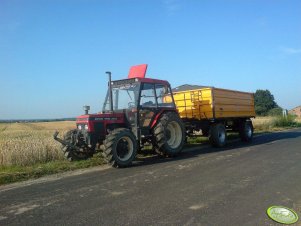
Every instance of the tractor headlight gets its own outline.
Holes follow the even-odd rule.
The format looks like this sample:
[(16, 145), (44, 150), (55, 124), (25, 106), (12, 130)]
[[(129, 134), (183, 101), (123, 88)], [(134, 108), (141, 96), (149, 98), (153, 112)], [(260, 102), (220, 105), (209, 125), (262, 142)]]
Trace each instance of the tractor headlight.
[(82, 128), (82, 126), (80, 125), (78, 125), (78, 129), (81, 130)]
[(88, 125), (87, 124), (84, 126), (85, 130), (88, 130)]

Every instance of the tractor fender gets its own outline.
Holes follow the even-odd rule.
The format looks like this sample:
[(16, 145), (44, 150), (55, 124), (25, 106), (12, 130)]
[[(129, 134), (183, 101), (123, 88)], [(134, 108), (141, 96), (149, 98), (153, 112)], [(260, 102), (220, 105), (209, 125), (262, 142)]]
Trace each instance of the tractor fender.
[(161, 116), (162, 115), (168, 112), (176, 112), (174, 113), (178, 114), (178, 111), (175, 109), (163, 109), (158, 113), (157, 114), (154, 119), (151, 125), (151, 129), (156, 125)]

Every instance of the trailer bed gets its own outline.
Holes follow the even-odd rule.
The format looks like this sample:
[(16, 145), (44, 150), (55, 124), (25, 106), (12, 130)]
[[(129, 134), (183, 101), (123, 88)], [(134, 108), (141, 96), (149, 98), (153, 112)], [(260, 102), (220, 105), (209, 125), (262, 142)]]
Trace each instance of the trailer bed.
[(231, 90), (211, 87), (205, 87), (207, 88), (202, 88), (190, 90), (178, 91), (173, 92), (175, 103), (178, 111), (181, 118), (194, 119), (202, 120), (203, 119), (233, 118), (248, 118), (255, 117), (254, 98), (254, 94), (252, 93)]

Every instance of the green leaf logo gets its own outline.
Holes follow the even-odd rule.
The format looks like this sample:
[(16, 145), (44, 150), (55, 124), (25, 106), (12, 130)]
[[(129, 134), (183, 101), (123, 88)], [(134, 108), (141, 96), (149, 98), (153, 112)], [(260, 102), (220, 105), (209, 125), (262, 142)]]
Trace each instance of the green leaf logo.
[(267, 209), (267, 215), (273, 220), (279, 223), (286, 224), (292, 224), (297, 222), (298, 220), (298, 216), (296, 212), (286, 207), (280, 206), (272, 206)]

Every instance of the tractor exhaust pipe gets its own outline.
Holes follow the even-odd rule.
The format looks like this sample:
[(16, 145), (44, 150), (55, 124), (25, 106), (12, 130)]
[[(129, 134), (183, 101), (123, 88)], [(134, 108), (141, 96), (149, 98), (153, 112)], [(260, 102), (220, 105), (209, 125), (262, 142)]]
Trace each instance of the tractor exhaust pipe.
[(86, 105), (82, 107), (84, 108), (83, 109), (85, 113), (85, 115), (88, 115), (90, 108), (91, 107)]
[(108, 85), (109, 91), (109, 95), (110, 107), (110, 111), (113, 112), (113, 103), (112, 94), (111, 79), (111, 72), (106, 72), (106, 73), (108, 76), (109, 80)]

